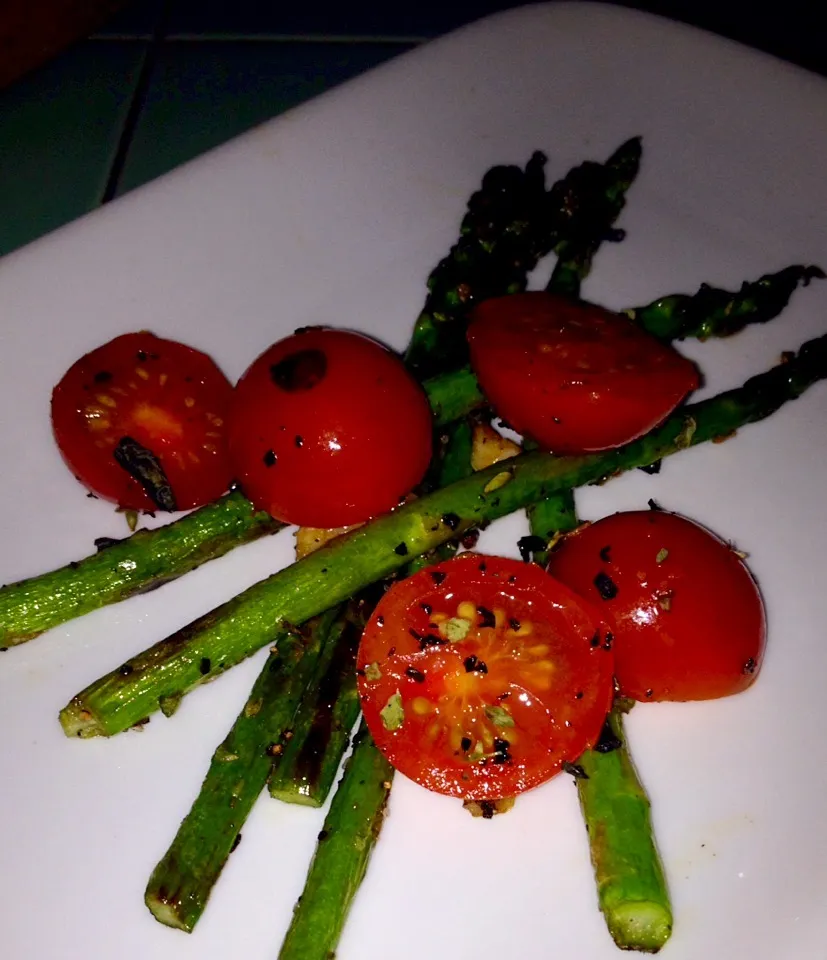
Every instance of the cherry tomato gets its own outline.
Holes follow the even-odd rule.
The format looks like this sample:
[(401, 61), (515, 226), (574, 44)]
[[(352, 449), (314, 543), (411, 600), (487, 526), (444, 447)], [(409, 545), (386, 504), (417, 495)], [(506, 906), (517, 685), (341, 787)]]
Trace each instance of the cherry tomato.
[(395, 355), (373, 340), (356, 333), (325, 328), (307, 328), (271, 346), (250, 366), (237, 385), (231, 416), (229, 449), (237, 478), (256, 507), (281, 520), (298, 525), (329, 528), (358, 523), (391, 509), (421, 480), (430, 460), (432, 440), (431, 411), (425, 394)]
[(616, 677), (622, 693), (637, 700), (698, 700), (722, 697), (739, 692), (754, 682), (761, 665), (765, 642), (765, 616), (760, 594), (745, 564), (730, 546), (697, 524), (678, 515), (654, 510), (616, 514), (584, 527), (565, 538), (549, 560), (548, 571), (586, 598), (600, 603), (613, 624)]
[(359, 690), (364, 716), (377, 746), (400, 772), (435, 792), (471, 799), (497, 799), (516, 795), (551, 778), (565, 762), (575, 761), (598, 738), (613, 696), (611, 636), (597, 611), (535, 565), (467, 552), (396, 583), (380, 601), (364, 633), (358, 655)]
[[(181, 343), (157, 337), (148, 331), (121, 335), (77, 360), (53, 390), (51, 412), (54, 435), (63, 458), (76, 477), (98, 496), (133, 510), (187, 509), (208, 503), (226, 490), (231, 479), (225, 431), (232, 386), (210, 357)], [(154, 499), (131, 471), (137, 460), (154, 471)]]
[(658, 425), (700, 381), (694, 365), (671, 347), (653, 338), (626, 317), (593, 306), (543, 292), (531, 292), (483, 301), (472, 313), (468, 334), (472, 364), (482, 389), (498, 414), (517, 430), (535, 439), (543, 447), (558, 453), (578, 453), (613, 448), (637, 438)]

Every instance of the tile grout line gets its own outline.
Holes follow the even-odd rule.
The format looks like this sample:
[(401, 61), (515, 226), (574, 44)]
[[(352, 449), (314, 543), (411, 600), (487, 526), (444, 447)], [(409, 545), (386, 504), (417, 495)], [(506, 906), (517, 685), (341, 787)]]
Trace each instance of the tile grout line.
[(100, 205), (104, 205), (115, 198), (120, 181), (139, 120), (144, 107), (152, 76), (160, 49), (165, 39), (165, 31), (166, 21), (171, 8), (171, 0), (167, 0), (159, 16), (151, 37), (147, 43), (147, 47), (113, 158), (107, 176), (106, 182), (101, 196)]

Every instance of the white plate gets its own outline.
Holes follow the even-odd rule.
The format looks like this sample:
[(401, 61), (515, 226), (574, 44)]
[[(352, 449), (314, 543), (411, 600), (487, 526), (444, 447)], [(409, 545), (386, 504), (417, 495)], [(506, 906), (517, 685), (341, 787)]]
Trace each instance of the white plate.
[[(821, 79), (695, 30), (610, 6), (559, 4), (527, 8), (489, 19), (405, 56), (0, 262), (0, 435), (4, 500), (0, 509), (0, 578), (11, 580), (86, 554), (97, 536), (124, 532), (108, 505), (84, 497), (52, 448), (48, 420), (49, 389), (78, 354), (118, 333), (145, 326), (206, 348), (235, 376), (267, 343), (300, 324), (351, 324), (402, 346), (422, 300), (424, 277), (454, 239), (465, 200), (489, 165), (547, 150), (551, 178), (587, 157), (602, 158), (630, 134), (645, 135), (645, 162), (623, 218), (628, 240), (601, 251), (586, 294), (611, 306), (629, 305), (707, 281), (729, 286), (798, 260), (827, 263), (827, 88)], [(821, 958), (827, 949), (827, 753), (821, 705), (827, 657), (823, 546), (827, 541), (827, 389), (823, 385), (723, 446), (692, 450), (668, 462), (658, 477), (637, 473), (580, 497), (586, 517), (657, 500), (695, 516), (747, 549), (768, 602), (770, 643), (763, 676), (748, 694), (712, 705), (645, 705), (628, 724), (635, 755), (650, 793), (677, 916), (669, 960)], [(290, 558), (288, 534), (215, 562), (165, 589), (75, 622), (0, 657), (0, 851), (0, 954), (6, 960), (168, 960), (275, 957), (323, 815), (261, 800), (200, 924), (191, 938), (157, 925), (141, 903), (144, 883), (194, 797), (210, 755), (233, 719), (257, 670), (256, 660), (190, 697), (175, 718), (108, 741), (69, 742), (60, 733), (56, 711), (85, 683)], [(341, 944), (340, 960), (583, 957), (604, 960), (617, 956), (597, 911), (585, 839), (571, 782), (563, 777), (521, 799), (513, 813), (490, 822), (472, 821), (458, 806), (398, 779), (389, 819)], [(730, 341), (686, 347), (704, 365), (710, 390), (737, 383), (827, 327), (827, 282), (798, 293), (782, 319)], [(484, 547), (512, 551), (519, 522), (505, 522), (487, 534)]]

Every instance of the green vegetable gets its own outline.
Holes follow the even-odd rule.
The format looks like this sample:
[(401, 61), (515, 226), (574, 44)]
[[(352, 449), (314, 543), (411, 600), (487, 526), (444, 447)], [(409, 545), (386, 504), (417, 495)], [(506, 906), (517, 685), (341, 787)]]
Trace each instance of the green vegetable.
[(620, 949), (654, 953), (661, 949), (670, 937), (672, 928), (672, 912), (662, 865), (653, 837), (649, 801), (625, 746), (621, 705), (617, 705), (607, 719), (611, 741), (605, 746), (621, 745), (604, 752), (599, 747), (584, 754), (578, 762), (587, 778), (576, 778), (582, 814), (587, 827), (600, 908), (612, 937)]
[(153, 589), (192, 570), (209, 560), (222, 556), (234, 547), (282, 529), (285, 525), (260, 512), (255, 512), (250, 503), (239, 491), (234, 491), (169, 525), (153, 530), (140, 530), (126, 539), (100, 544), (99, 552), (59, 569), (3, 587), (0, 591), (0, 646), (16, 645), (62, 623), (107, 605)]
[(639, 159), (640, 143), (638, 137), (622, 145), (605, 164), (588, 161), (574, 168), (546, 192), (543, 169), (546, 157), (536, 152), (523, 170), (515, 166), (496, 166), (486, 173), (480, 190), (472, 195), (462, 224), (460, 240), (429, 275), (427, 301), (416, 323), (406, 358), (407, 366), (422, 379), (436, 372), (461, 366), (467, 356), (463, 321), (474, 302), (524, 290), (530, 270), (564, 238), (568, 242), (600, 233), (594, 225), (613, 221), (618, 200)]
[(291, 924), (278, 956), (280, 960), (328, 960), (332, 958), (351, 905), (363, 878), (382, 826), (394, 771), (375, 746), (363, 722), (355, 738), (353, 752), (348, 760), (324, 823), (302, 893), (296, 906)]
[(300, 633), (293, 630), (281, 631), (245, 705), (228, 735), (215, 752), (199, 794), (166, 853), (153, 871), (145, 892), (145, 903), (160, 923), (191, 932), (201, 915), (214, 886), (230, 854), (239, 841), (241, 828), (264, 786), (275, 756), (283, 749), (283, 739), (321, 651), (329, 644), (335, 644), (339, 634), (332, 629), (337, 615), (334, 609), (310, 621)]
[(732, 335), (748, 325), (768, 322), (777, 316), (787, 305), (793, 293), (799, 285), (806, 285), (814, 278), (825, 278), (824, 272), (817, 266), (792, 265), (776, 273), (765, 275), (753, 282), (745, 282), (736, 293), (703, 284), (694, 295), (676, 294), (661, 298), (643, 307), (631, 308), (624, 312), (655, 336), (667, 340), (695, 337), (702, 339)]
[[(159, 698), (180, 695), (211, 679), (269, 642), (275, 623), (300, 623), (404, 566), (413, 557), (435, 549), (469, 530), (568, 488), (607, 479), (624, 470), (654, 462), (682, 448), (678, 442), (692, 444), (725, 438), (746, 424), (765, 418), (827, 374), (827, 335), (806, 343), (784, 363), (749, 380), (741, 387), (687, 407), (646, 436), (614, 451), (575, 457), (555, 457), (535, 451), (510, 460), (511, 482), (488, 495), (483, 489), (502, 468), (499, 464), (408, 504), (353, 531), (216, 608), (88, 686), (61, 711), (61, 722), (68, 737), (110, 735), (125, 730), (159, 709)], [(688, 422), (695, 425), (690, 437), (686, 429)]]

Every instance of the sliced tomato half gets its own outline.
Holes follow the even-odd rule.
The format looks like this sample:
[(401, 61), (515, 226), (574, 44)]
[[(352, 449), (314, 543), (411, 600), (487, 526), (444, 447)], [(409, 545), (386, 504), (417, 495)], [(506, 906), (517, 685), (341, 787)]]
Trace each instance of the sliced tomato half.
[(613, 695), (611, 632), (592, 606), (537, 567), (509, 559), (468, 553), (416, 574), (394, 585), (379, 603), (363, 635), (358, 657), (359, 688), (363, 712), (376, 744), (398, 771), (435, 792), (471, 799), (496, 799), (513, 796), (547, 780), (597, 741)]
[(209, 356), (185, 345), (144, 332), (123, 334), (82, 357), (72, 365), (53, 391), (51, 409), (53, 432), (63, 458), (76, 477), (94, 493), (125, 508), (144, 511), (187, 509), (208, 503), (226, 490), (231, 479), (226, 431), (232, 385)]

